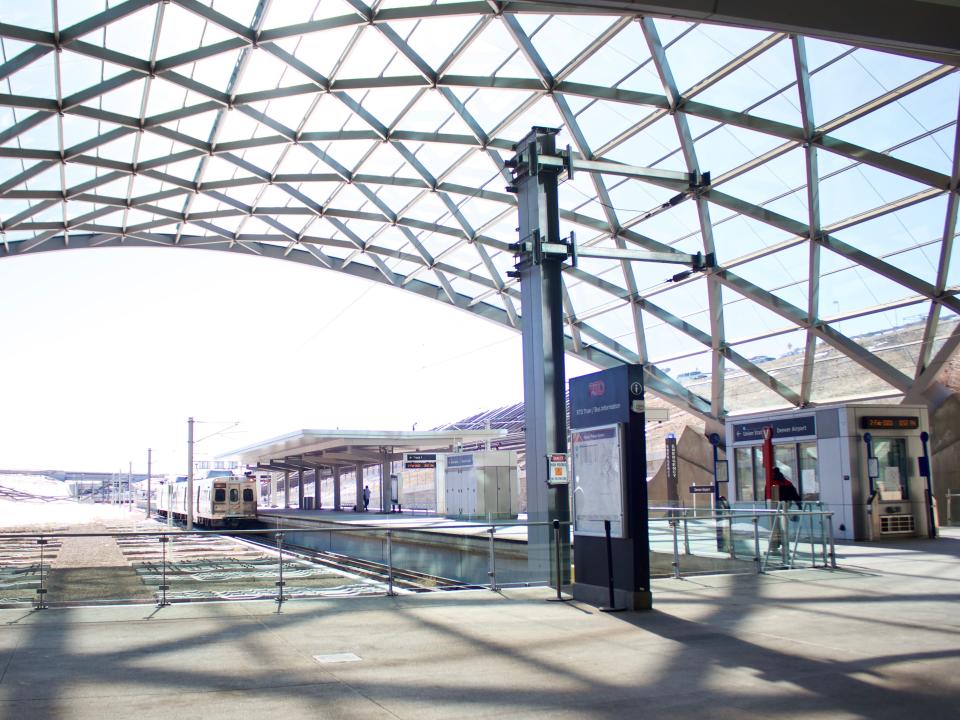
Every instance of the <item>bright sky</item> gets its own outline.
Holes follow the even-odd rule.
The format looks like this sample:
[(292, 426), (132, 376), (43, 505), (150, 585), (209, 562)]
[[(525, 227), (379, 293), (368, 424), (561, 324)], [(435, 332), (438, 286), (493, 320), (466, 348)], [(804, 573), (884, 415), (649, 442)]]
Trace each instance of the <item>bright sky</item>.
[[(125, 471), (132, 460), (135, 473), (146, 471), (147, 447), (152, 447), (156, 472), (185, 473), (187, 418), (197, 419), (196, 438), (202, 438), (238, 422), (240, 426), (198, 444), (198, 459), (302, 428), (423, 429), (522, 400), (522, 361), (520, 336), (467, 313), (400, 291), (330, 272), (281, 262), (203, 251), (131, 248), (49, 253), (0, 261), (0, 322), (6, 378), (0, 386), (0, 468)], [(568, 357), (568, 376), (594, 370)]]

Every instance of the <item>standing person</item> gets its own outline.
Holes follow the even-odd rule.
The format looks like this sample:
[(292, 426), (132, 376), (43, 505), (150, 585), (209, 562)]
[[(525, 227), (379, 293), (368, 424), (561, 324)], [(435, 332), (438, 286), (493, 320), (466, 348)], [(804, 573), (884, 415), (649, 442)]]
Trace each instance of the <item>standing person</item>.
[(363, 512), (367, 512), (370, 499), (370, 491), (369, 486), (365, 486), (362, 493), (363, 505)]
[[(791, 503), (796, 503), (797, 507), (802, 510), (801, 496), (789, 479), (785, 477), (779, 467), (773, 467), (771, 485), (777, 490), (773, 499), (786, 504), (784, 509), (789, 508)], [(770, 546), (770, 551), (775, 552), (779, 550), (782, 542), (779, 515), (774, 517), (771, 529)], [(796, 519), (795, 515), (792, 519)]]
[(778, 493), (779, 501), (787, 503), (788, 508), (791, 503), (796, 503), (798, 509), (802, 509), (801, 497), (797, 490), (790, 480), (784, 476), (779, 467), (774, 467), (772, 474), (772, 486), (778, 488)]

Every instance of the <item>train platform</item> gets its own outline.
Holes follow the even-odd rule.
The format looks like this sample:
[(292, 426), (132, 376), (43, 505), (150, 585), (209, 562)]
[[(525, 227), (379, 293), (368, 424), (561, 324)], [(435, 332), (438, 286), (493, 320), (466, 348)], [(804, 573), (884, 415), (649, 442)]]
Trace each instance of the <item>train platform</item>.
[(179, 715), (217, 719), (280, 717), (289, 720), (328, 718), (709, 718), (956, 718), (960, 687), (960, 622), (955, 611), (960, 587), (960, 529), (945, 529), (941, 540), (838, 546), (841, 571), (809, 570), (654, 581), (654, 611), (609, 613), (579, 602), (548, 602), (550, 589), (534, 588), (288, 602), (279, 607), (273, 602), (188, 603), (159, 608), (151, 605), (0, 610), (0, 718), (94, 720), (170, 718)]
[(346, 527), (368, 527), (403, 530), (412, 527), (424, 532), (461, 536), (488, 538), (491, 524), (495, 525), (495, 535), (497, 539), (527, 542), (527, 526), (521, 521), (505, 519), (487, 521), (478, 519), (462, 520), (420, 512), (410, 511), (388, 513), (344, 511), (337, 511), (330, 509), (261, 509), (257, 513), (257, 519), (263, 523), (290, 521), (298, 523), (312, 523), (331, 524)]

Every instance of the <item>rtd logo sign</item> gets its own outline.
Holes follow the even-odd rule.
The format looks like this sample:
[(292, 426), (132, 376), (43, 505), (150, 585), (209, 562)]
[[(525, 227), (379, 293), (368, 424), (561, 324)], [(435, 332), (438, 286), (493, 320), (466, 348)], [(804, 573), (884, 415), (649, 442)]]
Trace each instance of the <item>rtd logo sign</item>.
[(604, 395), (605, 391), (605, 383), (600, 380), (589, 383), (588, 387), (589, 393), (591, 397), (598, 397)]

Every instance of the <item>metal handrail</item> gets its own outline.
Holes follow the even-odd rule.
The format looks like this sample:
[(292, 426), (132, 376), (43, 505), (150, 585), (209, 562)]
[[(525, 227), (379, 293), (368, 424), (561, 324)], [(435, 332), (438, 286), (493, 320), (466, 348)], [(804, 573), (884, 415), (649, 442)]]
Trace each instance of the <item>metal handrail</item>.
[[(810, 543), (809, 562), (804, 552), (800, 560), (806, 565), (836, 568), (836, 558), (832, 528), (833, 513), (829, 511), (788, 509), (782, 505), (777, 508), (731, 509), (694, 517), (680, 515), (648, 518), (652, 550), (657, 538), (672, 536), (672, 576), (679, 579), (682, 575), (682, 557), (705, 557), (717, 557), (711, 548), (706, 554), (704, 526), (715, 528), (716, 549), (735, 562), (752, 561), (756, 573), (765, 572), (772, 545), (761, 553), (761, 520), (768, 517), (772, 522), (768, 537), (773, 540), (777, 531), (783, 548), (783, 566), (793, 567), (797, 561), (801, 541)], [(39, 588), (35, 602), (37, 609), (47, 607), (44, 545), (47, 541), (68, 538), (110, 537), (119, 539), (156, 538), (162, 544), (155, 596), (158, 607), (170, 605), (167, 543), (174, 538), (183, 539), (206, 536), (265, 537), (275, 541), (278, 558), (275, 596), (279, 612), (284, 602), (291, 597), (285, 593), (284, 562), (288, 552), (283, 539), (291, 533), (306, 535), (348, 533), (361, 533), (385, 538), (385, 562), (389, 570), (384, 582), (388, 596), (396, 593), (393, 538), (400, 533), (422, 531), (447, 533), (452, 530), (472, 530), (466, 538), (488, 546), (487, 559), (488, 581), (482, 585), (495, 592), (504, 585), (497, 572), (497, 531), (511, 528), (554, 527), (557, 534), (560, 527), (571, 528), (571, 521), (492, 521), (486, 522), (455, 522), (439, 525), (435, 523), (404, 526), (361, 523), (346, 526), (281, 528), (271, 527), (238, 530), (185, 530), (163, 526), (157, 529), (113, 532), (58, 532), (0, 533), (0, 541), (37, 539), (40, 546)], [(787, 517), (811, 518), (792, 530)], [(743, 542), (751, 534), (753, 549), (744, 552)], [(705, 572), (688, 566), (685, 574)], [(479, 583), (464, 581), (464, 585), (476, 587)], [(743, 525), (752, 525), (752, 532), (743, 530)], [(740, 542), (739, 558), (736, 546)]]
[[(82, 537), (154, 537), (168, 535), (218, 535), (242, 536), (247, 535), (263, 535), (277, 532), (276, 527), (270, 528), (242, 530), (221, 529), (211, 530), (177, 530), (83, 533), (14, 533), (0, 534), (0, 540), (5, 539)], [(351, 532), (377, 530), (385, 532), (396, 531), (468, 529), (483, 530), (492, 526), (496, 528), (515, 527), (554, 527), (551, 521), (520, 522), (494, 522), (392, 527), (367, 524), (353, 524), (348, 527), (298, 528), (286, 528), (283, 532), (312, 533)], [(561, 526), (572, 526), (572, 521), (560, 521)]]

